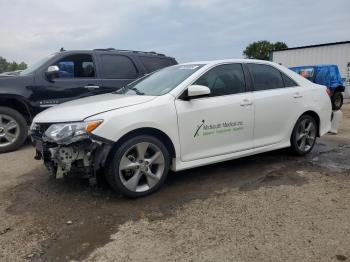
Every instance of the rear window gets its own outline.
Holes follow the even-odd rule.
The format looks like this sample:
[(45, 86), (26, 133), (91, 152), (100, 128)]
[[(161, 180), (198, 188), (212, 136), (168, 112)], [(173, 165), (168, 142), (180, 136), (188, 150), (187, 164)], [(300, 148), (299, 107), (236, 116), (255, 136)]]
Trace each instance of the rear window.
[(143, 56), (139, 56), (140, 59), (146, 69), (148, 73), (164, 68), (169, 66), (177, 64), (175, 60), (170, 58), (160, 57), (155, 57)]
[(287, 76), (283, 73), (281, 72), (284, 83), (284, 86), (287, 87), (294, 87), (299, 85), (293, 80)]
[(119, 55), (103, 55), (101, 56), (102, 62), (102, 77), (106, 79), (134, 79), (138, 76), (138, 72), (134, 64), (131, 59), (125, 56)]
[(273, 67), (268, 65), (260, 64), (247, 64), (248, 67), (253, 79), (254, 86), (254, 90), (257, 91), (268, 90), (273, 89), (284, 88), (285, 85), (282, 78), (280, 71)]

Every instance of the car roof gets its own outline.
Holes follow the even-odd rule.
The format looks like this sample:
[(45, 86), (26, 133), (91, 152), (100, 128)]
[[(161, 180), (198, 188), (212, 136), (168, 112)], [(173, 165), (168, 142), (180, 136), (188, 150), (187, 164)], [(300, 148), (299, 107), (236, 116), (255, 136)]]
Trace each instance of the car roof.
[(310, 85), (308, 84), (312, 83), (303, 77), (284, 66), (273, 62), (264, 60), (248, 59), (222, 59), (220, 60), (216, 60), (202, 61), (192, 62), (180, 64), (181, 65), (202, 65), (204, 66), (202, 67), (207, 69), (214, 66), (227, 63), (248, 63), (261, 64), (270, 65), (280, 70), (289, 76), (293, 78), (298, 84), (305, 85)]
[(180, 64), (182, 65), (191, 65), (195, 64), (208, 65), (214, 65), (226, 63), (254, 63), (265, 64), (276, 65), (276, 63), (264, 60), (248, 59), (222, 59), (220, 60), (214, 60), (200, 61), (184, 63)]
[(57, 53), (75, 54), (73, 53), (87, 53), (87, 54), (92, 52), (101, 53), (111, 53), (122, 54), (120, 53), (129, 54), (133, 54), (141, 56), (146, 56), (164, 58), (171, 59), (175, 59), (174, 57), (168, 56), (164, 54), (159, 53), (152, 51), (147, 51), (127, 50), (119, 49), (109, 48), (99, 48), (101, 49), (83, 50), (63, 50)]

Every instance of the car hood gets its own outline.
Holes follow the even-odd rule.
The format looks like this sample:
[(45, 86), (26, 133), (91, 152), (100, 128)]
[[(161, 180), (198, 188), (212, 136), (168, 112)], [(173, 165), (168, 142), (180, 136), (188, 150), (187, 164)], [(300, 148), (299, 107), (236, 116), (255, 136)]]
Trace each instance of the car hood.
[(0, 93), (10, 94), (13, 92), (13, 88), (16, 87), (24, 88), (22, 87), (24, 86), (30, 86), (33, 84), (34, 78), (33, 76), (0, 76)]
[(7, 72), (3, 72), (5, 73), (0, 73), (0, 77), (10, 77), (19, 76), (19, 73)]
[(19, 79), (31, 78), (33, 76), (24, 76), (14, 75), (0, 74), (0, 79), (2, 80), (11, 81), (15, 81)]
[(152, 96), (128, 95), (121, 95), (110, 93), (111, 94), (98, 95), (76, 100), (69, 102), (56, 106), (44, 111), (36, 116), (34, 120), (35, 123), (57, 123), (68, 122), (81, 121), (85, 119), (94, 115), (113, 110), (143, 103), (153, 100), (156, 97)]

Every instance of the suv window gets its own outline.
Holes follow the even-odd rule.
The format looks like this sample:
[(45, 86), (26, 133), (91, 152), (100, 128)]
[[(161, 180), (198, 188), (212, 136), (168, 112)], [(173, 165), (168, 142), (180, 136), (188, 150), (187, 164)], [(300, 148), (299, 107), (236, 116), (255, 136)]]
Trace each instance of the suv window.
[(243, 70), (241, 64), (228, 64), (224, 65), (220, 65), (210, 70), (198, 79), (194, 84), (208, 86), (211, 92), (210, 96), (218, 96), (227, 95), (245, 92), (245, 83)]
[(147, 71), (148, 72), (152, 72), (157, 70), (163, 68), (176, 64), (174, 60), (173, 59), (165, 58), (154, 57), (144, 56), (140, 56), (139, 58), (145, 67)]
[(91, 78), (95, 77), (95, 66), (91, 55), (89, 54), (80, 54), (76, 55), (70, 55), (65, 57), (61, 59), (55, 63), (59, 68), (60, 70), (58, 76), (60, 78)]
[(138, 76), (138, 72), (134, 64), (131, 59), (125, 56), (119, 55), (103, 55), (101, 56), (102, 62), (102, 78), (109, 79), (133, 79), (137, 77)]
[(253, 79), (254, 85), (254, 90), (256, 91), (267, 90), (273, 89), (284, 88), (284, 84), (280, 71), (273, 67), (268, 65), (258, 64), (247, 64), (248, 67)]

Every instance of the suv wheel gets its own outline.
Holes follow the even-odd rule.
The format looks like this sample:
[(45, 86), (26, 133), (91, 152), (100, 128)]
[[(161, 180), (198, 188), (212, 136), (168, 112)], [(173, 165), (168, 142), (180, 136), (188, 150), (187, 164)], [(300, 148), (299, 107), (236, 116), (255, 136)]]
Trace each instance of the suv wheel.
[(312, 150), (314, 146), (316, 141), (317, 131), (317, 125), (315, 120), (312, 116), (308, 115), (302, 115), (304, 116), (300, 117), (295, 126), (292, 133), (291, 140), (291, 147), (294, 152), (298, 155), (304, 155), (308, 153)]
[(17, 111), (10, 108), (4, 107), (0, 107), (0, 153), (4, 153), (16, 150), (21, 147), (24, 143), (28, 135), (28, 129), (26, 121), (22, 115)]
[(124, 196), (133, 198), (148, 195), (158, 190), (164, 182), (168, 173), (170, 165), (170, 158), (168, 150), (161, 141), (154, 137), (145, 135), (143, 136), (137, 136), (126, 141), (112, 152), (108, 166), (107, 175), (107, 180), (114, 190), (121, 192)]
[(340, 110), (343, 104), (343, 96), (341, 92), (337, 91), (336, 91), (331, 98), (332, 104), (332, 109), (335, 110)]

